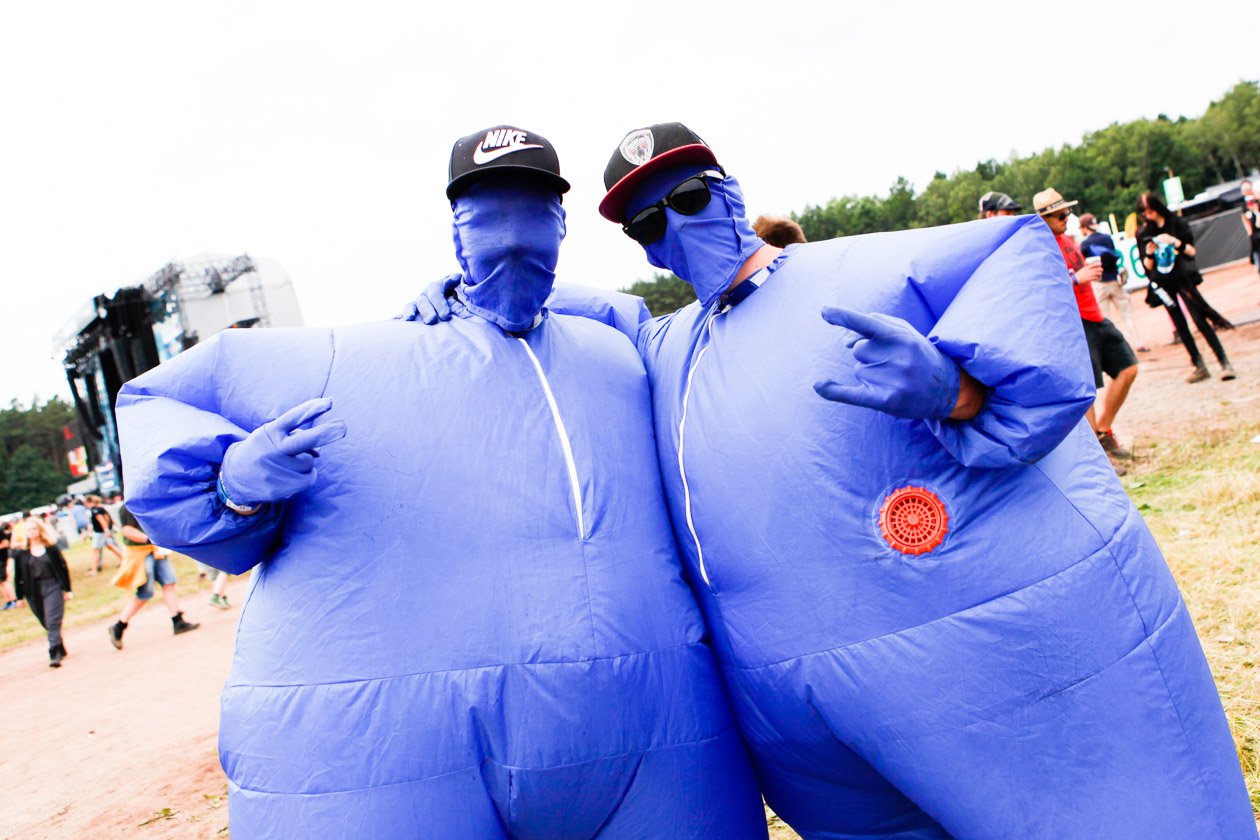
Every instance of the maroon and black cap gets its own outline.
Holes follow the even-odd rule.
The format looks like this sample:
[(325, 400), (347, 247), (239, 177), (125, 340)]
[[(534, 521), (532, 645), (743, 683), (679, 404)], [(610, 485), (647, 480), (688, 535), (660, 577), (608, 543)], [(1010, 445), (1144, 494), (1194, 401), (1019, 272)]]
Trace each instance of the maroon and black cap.
[(665, 166), (689, 163), (700, 163), (717, 166), (718, 162), (708, 145), (696, 134), (681, 123), (670, 122), (632, 130), (625, 136), (612, 156), (604, 172), (604, 182), (607, 192), (599, 206), (600, 214), (611, 221), (623, 223), (626, 206), (635, 189), (649, 175)]
[(448, 171), (449, 180), (446, 193), (449, 200), (453, 200), (468, 189), (474, 182), (488, 173), (512, 171), (535, 174), (562, 194), (570, 190), (570, 185), (560, 174), (558, 155), (549, 141), (540, 135), (507, 125), (499, 125), (464, 137), (456, 142), (452, 150)]

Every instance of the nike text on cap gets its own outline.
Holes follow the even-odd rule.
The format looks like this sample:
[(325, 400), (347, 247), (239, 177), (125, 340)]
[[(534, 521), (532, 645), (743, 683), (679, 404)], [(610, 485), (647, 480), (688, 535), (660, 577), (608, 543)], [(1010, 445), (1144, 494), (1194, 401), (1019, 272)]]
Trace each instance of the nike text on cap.
[(453, 145), (448, 172), (449, 180), (446, 192), (448, 199), (453, 200), (468, 189), (477, 179), (490, 172), (516, 171), (535, 174), (562, 194), (570, 190), (570, 185), (560, 174), (558, 155), (550, 142), (540, 135), (512, 126), (500, 125), (463, 137)]
[(625, 136), (613, 154), (604, 172), (604, 183), (608, 192), (599, 205), (600, 214), (611, 221), (620, 223), (624, 221), (625, 208), (636, 187), (651, 173), (657, 171), (663, 166), (690, 163), (700, 163), (718, 166), (718, 161), (706, 143), (696, 134), (681, 123), (670, 122), (633, 130)]

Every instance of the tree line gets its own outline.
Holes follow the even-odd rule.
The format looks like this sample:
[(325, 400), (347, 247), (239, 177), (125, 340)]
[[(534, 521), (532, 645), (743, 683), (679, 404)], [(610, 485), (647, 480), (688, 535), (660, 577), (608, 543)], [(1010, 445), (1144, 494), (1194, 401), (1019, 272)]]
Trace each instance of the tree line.
[(1136, 200), (1144, 190), (1158, 190), (1170, 173), (1180, 176), (1187, 197), (1217, 183), (1241, 178), (1260, 167), (1260, 84), (1244, 80), (1209, 105), (1202, 117), (1171, 119), (1164, 115), (1111, 125), (1085, 135), (1079, 144), (1045, 149), (1029, 156), (978, 162), (973, 169), (936, 174), (920, 193), (903, 176), (896, 179), (885, 196), (844, 196), (791, 214), (812, 241), (850, 235), (956, 223), (976, 219), (979, 196), (992, 189), (1007, 193), (1032, 213), (1034, 194), (1051, 186), (1070, 199), (1080, 200), (1080, 209), (1102, 218), (1114, 213), (1119, 221), (1135, 210)]
[[(789, 214), (800, 224), (810, 242), (851, 235), (957, 223), (976, 219), (979, 196), (992, 189), (1009, 194), (1032, 213), (1034, 194), (1050, 186), (1080, 203), (1079, 209), (1104, 219), (1111, 213), (1121, 222), (1135, 209), (1137, 197), (1145, 190), (1158, 190), (1170, 172), (1180, 177), (1187, 197), (1215, 184), (1243, 177), (1260, 168), (1260, 83), (1243, 80), (1210, 104), (1201, 117), (1171, 119), (1165, 115), (1110, 125), (1085, 135), (1079, 144), (1070, 144), (1003, 161), (983, 160), (970, 169), (937, 173), (920, 192), (905, 177), (897, 177), (886, 195), (847, 195)], [(651, 281), (639, 281), (624, 291), (643, 297), (654, 314), (668, 313), (696, 298), (687, 284), (670, 274), (656, 274)]]
[(64, 492), (67, 485), (73, 481), (65, 453), (65, 427), (75, 422), (75, 412), (71, 405), (55, 397), (41, 404), (35, 399), (28, 408), (13, 400), (7, 408), (0, 409), (0, 514), (16, 512), (48, 504)]

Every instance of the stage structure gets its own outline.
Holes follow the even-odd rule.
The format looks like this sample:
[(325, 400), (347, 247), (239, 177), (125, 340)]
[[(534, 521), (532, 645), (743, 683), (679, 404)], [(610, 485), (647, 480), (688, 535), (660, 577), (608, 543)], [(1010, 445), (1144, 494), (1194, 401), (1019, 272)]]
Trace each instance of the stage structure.
[[(302, 326), (302, 318), (291, 279), (275, 261), (242, 256), (200, 255), (189, 259), (170, 262), (139, 284), (92, 298), (70, 319), (54, 339), (53, 353), (64, 365), (78, 419), (79, 436), (92, 475), (74, 486), (74, 493), (97, 489), (105, 493), (121, 490), (118, 443), (114, 415), (115, 399), (122, 384), (223, 329)], [(82, 459), (84, 452), (67, 452), (68, 457)]]

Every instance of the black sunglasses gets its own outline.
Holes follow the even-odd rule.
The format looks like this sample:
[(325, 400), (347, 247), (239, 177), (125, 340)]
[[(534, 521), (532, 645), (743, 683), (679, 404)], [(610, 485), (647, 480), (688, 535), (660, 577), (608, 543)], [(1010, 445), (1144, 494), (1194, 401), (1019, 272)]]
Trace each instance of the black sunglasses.
[(711, 191), (706, 178), (724, 178), (724, 172), (709, 170), (688, 178), (677, 185), (661, 200), (643, 209), (622, 226), (625, 233), (641, 245), (653, 244), (663, 236), (667, 227), (666, 206), (683, 215), (694, 215), (706, 207), (711, 199)]

